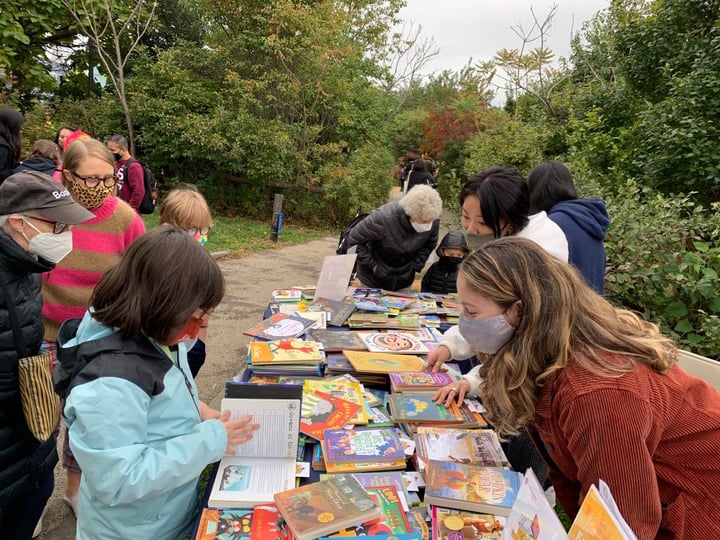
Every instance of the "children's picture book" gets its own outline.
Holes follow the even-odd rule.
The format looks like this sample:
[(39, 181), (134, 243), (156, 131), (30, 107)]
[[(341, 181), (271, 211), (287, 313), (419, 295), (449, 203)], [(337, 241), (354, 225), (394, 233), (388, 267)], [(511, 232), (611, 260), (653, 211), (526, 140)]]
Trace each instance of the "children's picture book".
[(357, 256), (355, 253), (352, 254), (325, 256), (316, 288), (315, 298), (327, 298), (331, 300), (342, 300), (348, 294), (348, 288)]
[(396, 489), (400, 498), (403, 509), (407, 512), (409, 508), (409, 495), (403, 473), (398, 471), (378, 471), (374, 472), (353, 473), (353, 476), (366, 488), (381, 486), (394, 486)]
[(273, 392), (264, 391), (265, 398), (258, 398), (259, 389), (254, 385), (229, 383), (225, 392), (244, 397), (224, 398), (221, 403), (221, 411), (231, 411), (231, 419), (236, 420), (252, 414), (254, 423), (260, 424), (260, 428), (253, 433), (253, 438), (244, 444), (231, 447), (236, 455), (226, 455), (220, 460), (207, 505), (213, 508), (247, 508), (259, 504), (272, 502), (274, 493), (295, 486), (295, 467), (300, 417), (302, 388), (286, 385), (268, 386), (273, 388)]
[(408, 333), (386, 333), (373, 332), (369, 333), (362, 333), (362, 337), (367, 349), (371, 352), (381, 352), (397, 354), (424, 354), (428, 352), (428, 349), (423, 342), (413, 335)]
[(316, 296), (312, 304), (308, 308), (309, 311), (324, 311), (328, 313), (327, 318), (327, 325), (337, 327), (343, 326), (355, 309), (354, 299), (350, 298), (344, 298), (337, 300)]
[(445, 539), (468, 540), (491, 539), (500, 539), (505, 523), (505, 517), (489, 514), (477, 513), (432, 506), (432, 524), (433, 534), (432, 538), (436, 540)]
[(600, 490), (593, 484), (584, 499), (568, 533), (569, 540), (637, 540), (636, 536), (627, 524), (619, 511), (607, 485), (604, 481), (600, 480)]
[(509, 514), (522, 483), (523, 474), (507, 469), (452, 462), (430, 461), (427, 466), (425, 474), (425, 502), (429, 504), (473, 512), (495, 514), (505, 516)]
[(249, 344), (249, 361), (251, 365), (278, 364), (288, 364), (307, 363), (311, 364), (321, 362), (323, 358), (316, 341), (309, 340), (287, 339), (282, 340), (264, 341), (254, 341)]
[(326, 373), (334, 373), (353, 372), (355, 369), (344, 354), (334, 353), (328, 353), (326, 356)]
[(331, 534), (345, 528), (361, 524), (367, 521), (380, 516), (380, 507), (353, 476), (344, 474), (274, 494), (275, 502), (286, 524), (297, 540), (310, 540)]
[(327, 312), (323, 311), (311, 311), (307, 310), (307, 305), (304, 306), (306, 307), (305, 311), (294, 311), (290, 315), (302, 318), (312, 320), (314, 324), (311, 326), (311, 330), (317, 329), (322, 330), (326, 329), (327, 325)]
[(425, 364), (424, 360), (417, 356), (391, 353), (381, 353), (362, 351), (343, 350), (343, 353), (358, 373), (372, 373), (387, 374), (392, 372), (407, 371), (421, 371)]
[(321, 391), (303, 391), (302, 410), (300, 422), (300, 431), (305, 434), (317, 440), (322, 440), (326, 429), (338, 429), (346, 425), (349, 421), (359, 410), (361, 406), (357, 404)]
[(277, 313), (258, 323), (253, 327), (243, 332), (243, 334), (266, 340), (275, 340), (292, 338), (300, 336), (304, 334), (314, 325), (315, 321), (284, 313)]
[(366, 491), (381, 508), (381, 516), (358, 525), (344, 529), (330, 536), (334, 538), (341, 537), (361, 537), (365, 538), (369, 536), (406, 534), (410, 532), (410, 526), (404, 510), (403, 510), (399, 494), (395, 487), (391, 486), (382, 486), (366, 487)]
[(544, 491), (533, 471), (530, 467), (522, 477), (521, 484), (515, 501), (507, 518), (501, 539), (506, 540), (524, 539), (547, 540), (564, 540), (568, 538), (564, 528), (557, 515), (545, 496)]
[(358, 310), (376, 312), (388, 312), (389, 310), (388, 306), (378, 297), (367, 296), (369, 297), (363, 297), (355, 298), (355, 308)]
[(421, 318), (416, 314), (403, 314), (393, 315), (389, 313), (371, 312), (358, 312), (352, 313), (347, 321), (348, 326), (352, 329), (417, 329), (421, 328)]
[(302, 298), (302, 288), (285, 288), (283, 289), (277, 289), (272, 292), (272, 300), (278, 302), (299, 302)]
[(389, 308), (401, 310), (405, 309), (409, 306), (415, 302), (415, 298), (407, 297), (403, 296), (387, 295), (383, 295), (381, 298), (382, 303)]
[(268, 504), (266, 505), (256, 505), (253, 509), (252, 525), (250, 537), (250, 540), (292, 540), (292, 536), (287, 529), (278, 526), (278, 521), (282, 518), (275, 504)]
[(357, 382), (353, 382), (343, 378), (339, 379), (309, 379), (304, 382), (304, 393), (310, 393), (319, 391), (351, 402), (356, 404), (360, 407), (357, 412), (348, 422), (354, 424), (367, 424), (369, 420), (362, 393), (362, 386)]
[(315, 340), (322, 343), (325, 351), (360, 350), (367, 350), (361, 336), (358, 332), (346, 330), (316, 330), (314, 329), (310, 331), (310, 336)]
[(389, 375), (392, 391), (396, 392), (438, 389), (456, 381), (448, 372), (437, 372), (417, 371), (415, 372), (391, 372)]
[(352, 429), (326, 430), (322, 441), (324, 458), (326, 463), (364, 462), (396, 460), (405, 458), (403, 447), (394, 428), (368, 428), (366, 429)]
[(438, 404), (433, 401), (434, 392), (416, 392), (389, 394), (389, 406), (392, 417), (395, 422), (429, 423), (438, 422), (462, 422), (462, 416), (455, 402), (453, 402), (450, 408), (446, 408), (444, 404)]
[(201, 514), (195, 540), (251, 540), (251, 532), (253, 517), (253, 509), (220, 509), (204, 508)]
[(447, 461), (496, 467), (502, 467), (510, 465), (503, 451), (495, 431), (490, 429), (457, 429), (427, 426), (419, 426), (415, 435), (417, 457), (416, 462), (418, 470), (423, 471), (430, 460), (441, 461)]

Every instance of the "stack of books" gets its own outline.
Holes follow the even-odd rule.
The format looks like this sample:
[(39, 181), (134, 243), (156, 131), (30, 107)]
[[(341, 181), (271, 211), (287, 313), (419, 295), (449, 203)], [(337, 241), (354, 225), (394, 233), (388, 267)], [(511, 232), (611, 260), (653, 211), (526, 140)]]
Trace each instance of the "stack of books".
[(247, 361), (248, 367), (254, 375), (296, 375), (321, 376), (323, 372), (324, 354), (320, 349), (318, 343), (312, 340), (283, 339), (270, 341), (254, 341), (249, 344)]

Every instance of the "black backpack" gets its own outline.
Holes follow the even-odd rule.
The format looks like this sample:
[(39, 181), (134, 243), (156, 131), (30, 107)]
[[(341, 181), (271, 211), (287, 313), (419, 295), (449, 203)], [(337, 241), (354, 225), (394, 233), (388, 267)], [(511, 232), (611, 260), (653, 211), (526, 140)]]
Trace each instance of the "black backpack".
[(336, 254), (340, 255), (347, 254), (348, 246), (348, 236), (353, 227), (366, 218), (369, 214), (361, 212), (359, 207), (357, 212), (353, 219), (344, 227), (340, 234), (338, 245), (336, 250)]
[[(153, 174), (146, 165), (138, 161), (141, 165), (143, 170), (144, 190), (143, 198), (139, 208), (139, 213), (144, 214), (151, 214), (154, 212), (159, 195), (159, 190)], [(135, 162), (138, 160), (129, 157), (123, 168), (123, 181), (127, 181), (128, 175), (128, 169), (131, 163)]]

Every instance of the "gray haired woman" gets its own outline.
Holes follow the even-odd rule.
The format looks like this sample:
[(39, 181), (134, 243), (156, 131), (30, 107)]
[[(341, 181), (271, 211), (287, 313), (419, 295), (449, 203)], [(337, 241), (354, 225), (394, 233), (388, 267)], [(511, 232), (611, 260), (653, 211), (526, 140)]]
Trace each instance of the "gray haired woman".
[(358, 278), (364, 286), (396, 291), (409, 288), (414, 281), (416, 273), (421, 270), (438, 242), (439, 230), (439, 219), (442, 212), (442, 201), (437, 191), (426, 185), (417, 185), (398, 201), (392, 201), (376, 209), (365, 219), (352, 229), (348, 237), (348, 246), (355, 246), (358, 257)]

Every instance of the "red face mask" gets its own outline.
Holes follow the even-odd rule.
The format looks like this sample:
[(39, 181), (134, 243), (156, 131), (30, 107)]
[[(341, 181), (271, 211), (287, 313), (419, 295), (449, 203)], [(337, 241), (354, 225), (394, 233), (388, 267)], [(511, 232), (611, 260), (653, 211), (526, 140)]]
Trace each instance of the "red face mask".
[(200, 318), (191, 317), (188, 321), (180, 330), (176, 336), (177, 337), (171, 341), (174, 343), (178, 343), (185, 340), (196, 339), (199, 333), (200, 328), (202, 323), (202, 319)]

